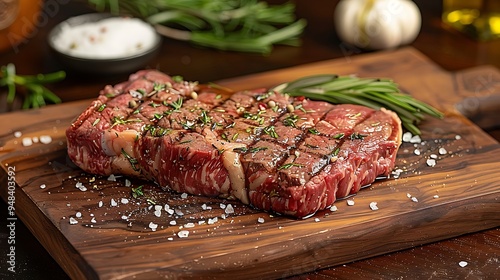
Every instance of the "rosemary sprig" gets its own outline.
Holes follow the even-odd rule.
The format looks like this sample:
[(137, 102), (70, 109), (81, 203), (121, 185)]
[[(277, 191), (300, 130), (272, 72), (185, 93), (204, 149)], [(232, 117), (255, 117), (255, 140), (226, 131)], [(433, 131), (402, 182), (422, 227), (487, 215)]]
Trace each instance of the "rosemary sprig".
[(269, 5), (265, 1), (251, 0), (153, 0), (149, 1), (133, 0), (87, 0), (100, 11), (108, 10), (113, 14), (127, 14), (142, 18), (156, 26), (158, 32), (164, 36), (178, 40), (189, 41), (194, 44), (223, 50), (247, 52), (268, 53), (272, 50), (272, 46), (276, 44), (299, 45), (298, 37), (303, 31), (306, 24), (305, 20), (295, 20), (295, 5), (291, 3), (276, 5)]
[(305, 77), (294, 81), (276, 86), (271, 90), (277, 92), (286, 93), (292, 96), (304, 96), (311, 99), (317, 100), (321, 100), (336, 104), (341, 104), (345, 103), (362, 105), (376, 109), (383, 107), (391, 110), (398, 114), (405, 129), (416, 135), (421, 133), (417, 126), (425, 117), (426, 115), (438, 118), (442, 118), (443, 114), (435, 108), (400, 91), (397, 84), (390, 80), (386, 79), (364, 78), (349, 76), (342, 76), (325, 74)]
[(38, 108), (44, 106), (49, 102), (54, 103), (60, 103), (61, 99), (42, 84), (56, 82), (65, 78), (65, 72), (61, 71), (47, 74), (29, 75), (17, 75), (16, 72), (15, 65), (11, 63), (0, 68), (0, 87), (6, 86), (8, 90), (7, 99), (8, 104), (13, 102), (18, 88), (25, 88), (26, 94), (22, 107), (23, 109), (34, 108)]

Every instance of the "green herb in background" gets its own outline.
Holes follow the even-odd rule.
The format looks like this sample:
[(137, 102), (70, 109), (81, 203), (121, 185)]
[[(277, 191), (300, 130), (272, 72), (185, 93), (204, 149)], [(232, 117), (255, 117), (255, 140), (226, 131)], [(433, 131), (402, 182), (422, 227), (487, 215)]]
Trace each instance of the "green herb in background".
[(294, 12), (296, 7), (291, 3), (276, 5), (268, 5), (265, 1), (251, 0), (153, 0), (149, 1), (135, 0), (87, 0), (100, 11), (108, 10), (113, 14), (126, 14), (142, 18), (156, 26), (158, 32), (164, 36), (179, 40), (188, 41), (198, 45), (229, 51), (252, 52), (265, 54), (270, 52), (274, 44), (282, 44), (295, 46), (299, 45), (298, 36), (302, 33), (306, 23), (304, 19), (296, 20)]
[(17, 93), (17, 88), (24, 88), (26, 92), (22, 109), (37, 108), (46, 105), (47, 102), (56, 103), (60, 103), (61, 99), (42, 84), (56, 82), (65, 78), (65, 72), (61, 71), (48, 74), (28, 75), (17, 75), (14, 64), (9, 64), (0, 68), (0, 87), (8, 87), (7, 103), (12, 103)]
[(433, 107), (410, 96), (400, 91), (397, 84), (388, 79), (360, 78), (352, 76), (327, 75), (317, 75), (306, 77), (287, 83), (279, 85), (271, 90), (295, 96), (304, 96), (311, 99), (326, 101), (335, 104), (354, 104), (361, 105), (376, 109), (385, 108), (393, 111), (398, 114), (404, 127), (413, 134), (418, 135), (421, 133), (417, 126), (424, 118), (427, 115), (438, 118), (442, 118), (443, 114)]

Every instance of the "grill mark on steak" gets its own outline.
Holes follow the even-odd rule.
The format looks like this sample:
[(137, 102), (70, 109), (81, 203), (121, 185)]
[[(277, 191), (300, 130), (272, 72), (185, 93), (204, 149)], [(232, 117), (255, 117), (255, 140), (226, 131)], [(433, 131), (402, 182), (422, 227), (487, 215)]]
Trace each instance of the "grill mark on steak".
[(378, 111), (355, 105), (336, 105), (278, 94), (262, 89), (238, 92), (229, 96), (223, 91), (189, 82), (177, 82), (165, 74), (154, 71), (140, 71), (131, 75), (129, 81), (114, 86), (106, 86), (95, 101), (75, 121), (67, 131), (68, 154), (74, 162), (88, 172), (106, 175), (118, 173), (154, 180), (161, 187), (191, 194), (235, 198), (261, 209), (298, 217), (303, 217), (330, 206), (336, 198), (356, 193), (362, 185), (369, 184), (379, 175), (386, 175), (392, 170), (401, 139), (401, 125), (395, 113), (382, 109)]
[[(266, 210), (302, 216), (307, 213), (302, 213), (298, 205), (294, 206), (289, 202), (304, 199), (293, 197), (292, 193), (303, 193), (295, 190), (302, 187), (309, 182), (313, 182), (318, 176), (332, 161), (336, 161), (338, 150), (347, 138), (352, 135), (354, 127), (368, 118), (374, 111), (368, 108), (354, 105), (344, 105), (338, 106), (321, 103), (311, 102), (312, 105), (322, 105), (322, 107), (314, 110), (303, 103), (305, 110), (296, 113), (301, 120), (307, 119), (308, 114), (314, 114), (309, 121), (305, 121), (300, 130), (292, 127), (289, 131), (300, 131), (295, 145), (289, 145), (289, 150), (283, 149), (288, 152), (281, 152), (280, 162), (271, 169), (260, 169), (248, 168), (247, 173), (250, 189), (250, 199), (253, 204), (262, 205)], [(336, 187), (334, 183), (328, 184), (331, 188), (325, 187), (322, 182), (324, 193), (316, 193), (323, 201), (322, 203), (310, 202), (309, 205), (326, 206), (329, 201), (335, 201)], [(333, 175), (327, 174), (325, 181), (339, 181), (342, 174)], [(282, 123), (293, 114), (289, 113), (281, 118)], [(296, 144), (299, 149), (294, 149)], [(286, 209), (283, 205), (288, 205)]]

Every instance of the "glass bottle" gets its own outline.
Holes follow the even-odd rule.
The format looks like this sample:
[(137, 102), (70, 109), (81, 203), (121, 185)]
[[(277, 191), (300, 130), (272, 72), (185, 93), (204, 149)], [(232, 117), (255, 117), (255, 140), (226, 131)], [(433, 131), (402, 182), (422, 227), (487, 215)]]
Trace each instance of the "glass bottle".
[(443, 0), (443, 10), (442, 19), (445, 23), (479, 41), (486, 41), (500, 38), (500, 0)]

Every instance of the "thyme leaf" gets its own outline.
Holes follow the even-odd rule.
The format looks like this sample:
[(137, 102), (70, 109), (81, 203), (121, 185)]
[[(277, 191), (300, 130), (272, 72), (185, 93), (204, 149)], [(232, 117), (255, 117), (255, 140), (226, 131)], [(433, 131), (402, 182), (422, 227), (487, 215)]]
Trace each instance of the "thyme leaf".
[(131, 188), (131, 190), (133, 198), (137, 198), (143, 196), (144, 196), (143, 187), (143, 185), (141, 185), (135, 188)]
[(273, 138), (278, 138), (279, 136), (275, 130), (275, 127), (271, 125), (272, 126), (269, 126), (263, 129), (264, 132)]
[(183, 102), (183, 98), (181, 97), (180, 96), (177, 100), (170, 103), (169, 103), (164, 104), (171, 107), (176, 111), (177, 111), (181, 109)]
[(290, 126), (295, 128), (296, 126), (296, 122), (297, 122), (299, 118), (298, 115), (293, 114), (289, 114), (283, 121), (283, 124), (286, 126)]
[(278, 170), (289, 169), (292, 167), (304, 167), (304, 165), (302, 164), (292, 163), (289, 163), (285, 164), (279, 167)]
[(359, 139), (357, 140), (362, 140), (368, 135), (364, 135), (356, 132), (354, 133), (352, 133), (349, 137), (350, 140), (354, 140)]
[(206, 110), (202, 110), (201, 114), (199, 118), (200, 121), (205, 125), (209, 124), (211, 121), (212, 120), (210, 116), (208, 115)]
[(132, 157), (122, 148), (121, 151), (122, 155), (129, 161), (131, 165), (133, 170), (135, 171), (139, 171), (141, 169), (136, 165), (138, 164), (138, 160)]

